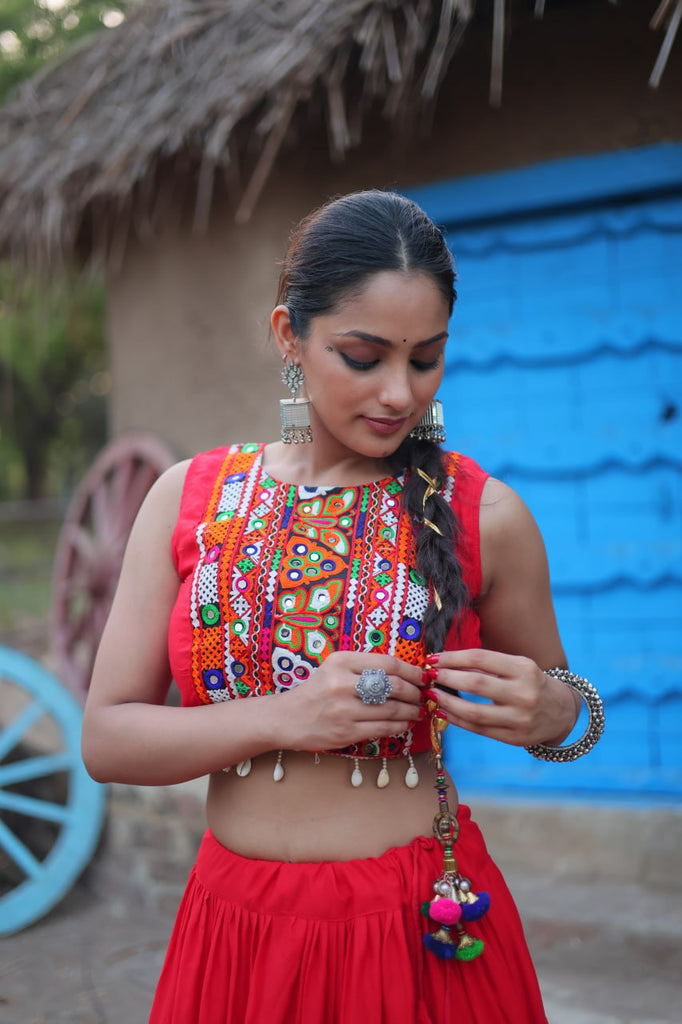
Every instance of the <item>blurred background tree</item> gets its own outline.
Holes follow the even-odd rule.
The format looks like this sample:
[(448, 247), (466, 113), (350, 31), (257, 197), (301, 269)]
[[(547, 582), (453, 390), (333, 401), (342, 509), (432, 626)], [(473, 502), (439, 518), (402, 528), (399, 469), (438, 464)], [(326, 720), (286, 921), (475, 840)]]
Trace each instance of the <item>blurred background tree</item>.
[(106, 397), (110, 387), (105, 339), (104, 316), (105, 306), (103, 284), (81, 273), (68, 273), (54, 283), (21, 276), (6, 264), (0, 267), (0, 490), (0, 499), (58, 497), (70, 491), (106, 440)]
[(124, 19), (126, 7), (131, 5), (124, 0), (2, 0), (0, 11), (0, 103), (4, 101), (9, 91), (25, 79), (31, 76), (49, 61), (57, 59), (62, 52), (76, 41), (103, 27), (115, 27)]
[[(105, 334), (105, 307), (103, 282), (75, 270), (65, 272), (59, 280), (38, 280), (7, 264), (0, 265), (0, 500), (65, 496), (72, 488), (106, 440), (106, 398), (109, 388)], [(128, 3), (117, 0), (3, 0), (0, 9), (0, 104), (11, 100), (11, 92), (26, 79), (57, 60), (65, 49), (94, 31), (116, 26), (123, 20)]]

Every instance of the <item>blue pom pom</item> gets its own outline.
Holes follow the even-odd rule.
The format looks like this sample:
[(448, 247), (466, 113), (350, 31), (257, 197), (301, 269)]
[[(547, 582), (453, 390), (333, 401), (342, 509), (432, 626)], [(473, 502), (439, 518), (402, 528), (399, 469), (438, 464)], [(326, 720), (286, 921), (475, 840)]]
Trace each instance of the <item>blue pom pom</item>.
[(485, 891), (478, 894), (476, 902), (472, 903), (465, 902), (461, 904), (462, 914), (462, 919), (466, 921), (475, 921), (480, 919), (486, 914), (490, 907), (490, 895)]
[(441, 959), (447, 960), (456, 958), (457, 953), (457, 946), (453, 944), (452, 945), (444, 944), (438, 941), (432, 933), (426, 933), (423, 937), (425, 948)]

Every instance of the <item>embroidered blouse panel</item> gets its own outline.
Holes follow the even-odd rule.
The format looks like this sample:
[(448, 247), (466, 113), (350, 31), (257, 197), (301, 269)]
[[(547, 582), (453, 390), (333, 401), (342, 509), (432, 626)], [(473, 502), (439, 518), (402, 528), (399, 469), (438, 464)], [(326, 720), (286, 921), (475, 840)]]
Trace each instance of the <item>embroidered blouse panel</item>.
[[(312, 488), (275, 481), (262, 468), (264, 444), (241, 444), (197, 455), (190, 463), (172, 544), (173, 557), (182, 582), (168, 632), (171, 668), (185, 705), (209, 703), (258, 695), (283, 693), (309, 678), (331, 652), (341, 650), (387, 653), (416, 664), (422, 664), (421, 621), (429, 600), (428, 584), (413, 565), (413, 532), (409, 518), (401, 513), (401, 479), (389, 478), (353, 487)], [(480, 495), (486, 476), (469, 458), (448, 452), (443, 494), (452, 503), (462, 528), (457, 548), (466, 583), (474, 598), (481, 588), (478, 525)], [(416, 723), (400, 735), (365, 741), (332, 753), (361, 757), (393, 757), (429, 748), (427, 724)], [(470, 608), (449, 635), (447, 647), (480, 647), (478, 616)]]

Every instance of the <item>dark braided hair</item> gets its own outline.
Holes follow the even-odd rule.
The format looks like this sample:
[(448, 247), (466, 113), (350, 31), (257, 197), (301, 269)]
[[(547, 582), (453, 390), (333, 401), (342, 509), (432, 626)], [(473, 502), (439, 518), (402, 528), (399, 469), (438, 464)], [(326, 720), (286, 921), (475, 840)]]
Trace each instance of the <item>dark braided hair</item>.
[[(372, 275), (385, 271), (417, 271), (430, 277), (442, 293), (451, 314), (456, 296), (454, 262), (441, 231), (415, 203), (396, 193), (370, 189), (335, 199), (306, 217), (293, 233), (280, 276), (277, 302), (288, 307), (292, 329), (298, 338), (306, 340), (312, 319), (333, 310), (339, 302), (361, 292)], [(437, 444), (407, 438), (389, 459), (393, 473), (407, 472), (402, 504), (414, 523), (416, 538), (416, 567), (430, 584), (433, 593), (422, 624), (426, 652), (441, 652), (452, 622), (457, 620), (470, 599), (454, 549), (459, 527), (451, 507), (438, 492), (424, 499), (429, 487), (418, 471), (442, 483), (444, 472), (443, 452)]]

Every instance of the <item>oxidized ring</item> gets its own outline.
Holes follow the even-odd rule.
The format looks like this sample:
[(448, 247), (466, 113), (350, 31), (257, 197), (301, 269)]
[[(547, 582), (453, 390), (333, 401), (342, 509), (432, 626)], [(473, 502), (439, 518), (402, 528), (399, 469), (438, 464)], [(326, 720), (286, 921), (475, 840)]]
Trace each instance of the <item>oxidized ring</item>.
[(365, 669), (361, 673), (355, 687), (363, 703), (370, 705), (384, 704), (392, 691), (392, 686), (386, 672), (382, 669)]

